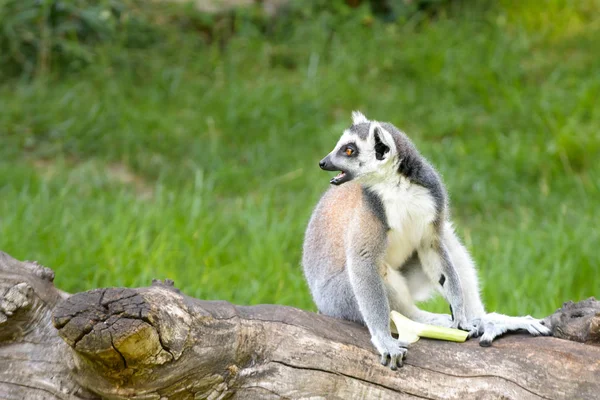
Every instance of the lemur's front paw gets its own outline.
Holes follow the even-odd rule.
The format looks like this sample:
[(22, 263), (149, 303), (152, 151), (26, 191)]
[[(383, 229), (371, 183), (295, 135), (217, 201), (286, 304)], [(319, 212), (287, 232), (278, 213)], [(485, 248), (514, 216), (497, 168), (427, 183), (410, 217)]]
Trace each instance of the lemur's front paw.
[(426, 324), (443, 327), (448, 328), (453, 327), (454, 323), (453, 317), (448, 314), (440, 314), (428, 313), (422, 312), (424, 316), (414, 319), (417, 321)]
[(375, 346), (381, 355), (381, 364), (385, 366), (389, 365), (392, 370), (396, 370), (398, 367), (402, 367), (404, 358), (406, 357), (408, 344), (393, 338), (391, 335), (380, 335), (372, 337), (372, 341)]
[(464, 322), (460, 322), (455, 326), (453, 326), (453, 327), (469, 332), (467, 337), (469, 338), (478, 336), (477, 335), (478, 329), (479, 327), (472, 321), (465, 322), (463, 321)]
[(495, 313), (491, 313), (475, 319), (472, 322), (477, 328), (474, 333), (469, 332), (469, 338), (481, 336), (480, 341), (480, 345), (484, 347), (489, 347), (494, 339), (507, 332), (525, 330), (534, 336), (546, 336), (551, 334), (550, 329), (542, 324), (542, 321), (529, 316), (519, 317), (513, 317)]
[(469, 337), (474, 334), (477, 330), (477, 325), (467, 319), (465, 313), (461, 312), (462, 313), (454, 313), (452, 323), (450, 327), (463, 330), (469, 332)]

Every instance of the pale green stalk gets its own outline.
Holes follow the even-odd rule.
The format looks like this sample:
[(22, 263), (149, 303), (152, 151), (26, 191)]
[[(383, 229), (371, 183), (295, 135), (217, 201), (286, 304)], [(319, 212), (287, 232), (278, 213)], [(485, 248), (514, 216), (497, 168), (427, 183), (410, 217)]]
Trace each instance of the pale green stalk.
[(397, 333), (399, 340), (410, 343), (418, 341), (420, 337), (458, 342), (464, 342), (467, 338), (469, 332), (452, 328), (447, 328), (425, 324), (413, 321), (401, 314), (392, 310), (391, 313), (392, 327), (392, 332)]

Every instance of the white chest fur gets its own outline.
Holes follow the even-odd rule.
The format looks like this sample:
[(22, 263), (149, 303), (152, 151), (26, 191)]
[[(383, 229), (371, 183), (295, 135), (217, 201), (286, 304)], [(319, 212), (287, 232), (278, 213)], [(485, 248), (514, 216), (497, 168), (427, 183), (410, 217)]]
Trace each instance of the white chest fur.
[(432, 223), (436, 217), (436, 209), (434, 201), (426, 188), (412, 183), (402, 177), (398, 185), (377, 185), (372, 188), (380, 197), (384, 206), (390, 231), (388, 233), (388, 245), (385, 258), (385, 263), (392, 268), (399, 268), (407, 260), (423, 241), (432, 235), (433, 231)]

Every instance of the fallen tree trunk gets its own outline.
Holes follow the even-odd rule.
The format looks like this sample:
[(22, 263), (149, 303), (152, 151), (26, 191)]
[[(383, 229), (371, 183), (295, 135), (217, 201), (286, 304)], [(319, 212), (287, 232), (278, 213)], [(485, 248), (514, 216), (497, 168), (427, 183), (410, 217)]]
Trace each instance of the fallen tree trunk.
[[(524, 335), (510, 335), (500, 339), (488, 348), (481, 348), (475, 340), (461, 344), (423, 339), (410, 348), (404, 367), (395, 372), (380, 365), (366, 329), (356, 324), (284, 306), (264, 305), (245, 307), (219, 301), (201, 301), (181, 294), (170, 281), (154, 281), (150, 288), (110, 288), (69, 295), (58, 290), (52, 284), (54, 272), (35, 263), (18, 261), (0, 251), (0, 399), (185, 399), (320, 398), (335, 399), (366, 398), (390, 399), (417, 398), (440, 399), (495, 398), (522, 399), (590, 399), (600, 397), (600, 347), (551, 337), (535, 338)], [(600, 343), (600, 303), (592, 299), (575, 304), (567, 304), (547, 320), (558, 335), (591, 343)]]

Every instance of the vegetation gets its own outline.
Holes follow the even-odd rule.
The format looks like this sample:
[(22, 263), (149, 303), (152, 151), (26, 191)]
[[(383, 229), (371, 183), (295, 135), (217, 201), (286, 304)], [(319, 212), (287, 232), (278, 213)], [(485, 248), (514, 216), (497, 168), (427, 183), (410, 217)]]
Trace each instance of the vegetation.
[[(310, 212), (331, 177), (316, 166), (350, 122), (350, 110), (359, 109), (372, 119), (389, 121), (406, 131), (443, 176), (450, 192), (457, 229), (478, 263), (487, 308), (508, 313), (549, 314), (565, 300), (600, 295), (600, 227), (600, 115), (599, 0), (496, 2), (459, 1), (441, 4), (434, 12), (403, 13), (391, 24), (374, 17), (366, 5), (351, 10), (339, 2), (322, 12), (304, 5), (270, 22), (251, 10), (221, 20), (180, 6), (144, 6), (132, 1), (55, 1), (1, 0), (0, 13), (0, 249), (20, 259), (34, 259), (55, 269), (59, 288), (75, 292), (101, 286), (149, 285), (151, 278), (171, 278), (187, 294), (205, 299), (221, 299), (243, 304), (278, 303), (314, 310), (299, 264), (303, 234)], [(427, 305), (430, 310), (447, 311), (439, 299)], [(72, 6), (69, 10), (56, 14), (56, 4)]]

